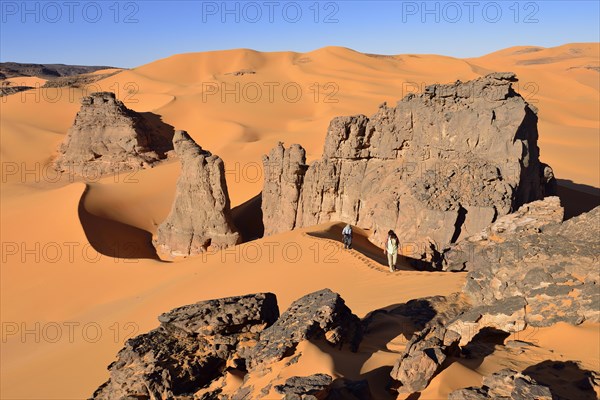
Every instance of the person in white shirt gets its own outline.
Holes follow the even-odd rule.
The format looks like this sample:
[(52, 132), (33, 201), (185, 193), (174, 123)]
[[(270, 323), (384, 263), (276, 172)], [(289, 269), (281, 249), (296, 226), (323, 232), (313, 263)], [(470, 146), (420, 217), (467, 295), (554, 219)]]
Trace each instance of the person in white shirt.
[(386, 244), (384, 250), (384, 254), (387, 254), (388, 264), (391, 272), (395, 272), (395, 267), (397, 260), (399, 240), (393, 230), (389, 230)]
[(342, 231), (344, 247), (346, 249), (350, 249), (352, 244), (352, 229), (350, 224), (347, 224)]

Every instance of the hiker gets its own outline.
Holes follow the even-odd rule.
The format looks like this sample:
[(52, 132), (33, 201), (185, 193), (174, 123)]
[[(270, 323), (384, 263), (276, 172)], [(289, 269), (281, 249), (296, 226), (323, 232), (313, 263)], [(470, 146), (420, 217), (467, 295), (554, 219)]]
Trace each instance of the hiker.
[(394, 272), (397, 259), (399, 240), (393, 230), (389, 230), (387, 239), (386, 244), (384, 250), (384, 254), (387, 254), (388, 263), (390, 270), (390, 272)]
[(344, 228), (342, 232), (344, 247), (346, 249), (351, 249), (352, 241), (352, 229), (350, 224), (347, 224)]

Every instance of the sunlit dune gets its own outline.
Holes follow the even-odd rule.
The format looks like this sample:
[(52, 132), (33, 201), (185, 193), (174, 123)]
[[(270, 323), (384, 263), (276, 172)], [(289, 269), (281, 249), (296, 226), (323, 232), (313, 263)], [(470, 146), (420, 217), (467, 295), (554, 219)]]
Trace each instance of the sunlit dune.
[[(42, 88), (44, 78), (10, 78), (9, 85), (40, 86), (33, 90), (0, 97), (0, 152), (2, 159), (1, 230), (2, 237), (1, 302), (2, 321), (17, 331), (3, 339), (1, 398), (87, 398), (108, 376), (106, 369), (126, 339), (158, 326), (157, 316), (174, 307), (208, 299), (266, 291), (276, 293), (281, 311), (304, 294), (327, 287), (340, 294), (352, 311), (362, 318), (372, 311), (426, 296), (450, 294), (461, 290), (467, 273), (420, 272), (403, 259), (399, 272), (389, 273), (381, 250), (367, 240), (368, 232), (358, 231), (354, 249), (345, 251), (340, 242), (341, 224), (334, 223), (305, 228), (247, 242), (230, 249), (170, 263), (159, 261), (150, 240), (158, 225), (168, 216), (181, 166), (175, 157), (148, 169), (89, 179), (60, 178), (49, 167), (80, 106), (79, 99), (90, 91), (112, 91), (129, 109), (157, 115), (169, 126), (187, 131), (199, 145), (224, 159), (228, 189), (235, 217), (246, 221), (245, 229), (252, 231), (258, 209), (254, 200), (263, 187), (262, 157), (279, 141), (305, 146), (309, 162), (320, 157), (330, 119), (340, 115), (373, 114), (381, 103), (393, 104), (408, 94), (422, 91), (427, 84), (470, 80), (494, 71), (513, 71), (519, 79), (514, 88), (538, 109), (540, 159), (552, 167), (557, 178), (575, 184), (571, 198), (578, 198), (577, 185), (584, 185), (589, 196), (600, 184), (600, 139), (598, 132), (600, 105), (599, 43), (577, 43), (551, 48), (523, 46), (506, 49), (477, 58), (463, 59), (434, 55), (372, 56), (341, 47), (327, 47), (306, 53), (282, 52), (265, 53), (244, 49), (176, 55), (128, 70), (101, 70), (92, 74), (120, 72), (82, 88)], [(365, 338), (360, 355), (332, 354), (312, 343), (302, 342), (306, 357), (290, 372), (307, 373), (323, 372), (338, 376), (367, 374), (370, 382), (382, 382), (407, 340), (401, 332), (402, 321), (393, 318), (380, 320), (381, 331)], [(598, 365), (598, 324), (574, 327), (563, 323), (537, 332), (539, 358), (549, 353), (561, 360), (581, 360), (590, 370)], [(523, 355), (513, 357), (501, 348), (477, 364), (459, 360), (435, 377), (420, 399), (438, 398), (457, 388), (481, 384), (482, 377), (514, 363), (524, 369), (535, 363)], [(22, 339), (22, 329), (36, 329), (40, 335), (48, 335), (57, 325), (63, 330), (57, 341)], [(376, 389), (380, 399), (392, 398), (382, 389)], [(73, 341), (68, 338), (68, 325), (74, 326)], [(349, 356), (346, 370), (339, 370)]]

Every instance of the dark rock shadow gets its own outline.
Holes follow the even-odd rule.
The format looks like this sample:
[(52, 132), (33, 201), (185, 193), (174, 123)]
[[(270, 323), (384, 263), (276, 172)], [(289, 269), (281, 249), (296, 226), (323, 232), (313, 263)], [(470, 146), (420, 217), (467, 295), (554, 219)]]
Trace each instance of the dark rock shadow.
[(557, 194), (565, 211), (564, 219), (567, 220), (571, 218), (590, 211), (600, 205), (600, 189), (592, 186), (575, 183), (571, 180), (557, 179)]
[(80, 200), (78, 207), (78, 215), (87, 239), (90, 245), (99, 253), (106, 256), (125, 259), (152, 259), (160, 261), (152, 244), (152, 234), (142, 229), (103, 217), (96, 216), (85, 209), (84, 202), (88, 189), (87, 187)]
[(333, 347), (322, 339), (317, 340), (313, 339), (311, 343), (320, 349), (323, 353), (328, 355), (333, 361), (335, 371), (344, 377), (344, 379), (354, 381), (368, 381), (370, 396), (364, 396), (365, 399), (374, 398), (384, 400), (391, 400), (396, 399), (397, 394), (391, 390), (393, 382), (390, 375), (392, 367), (388, 366), (380, 367), (365, 373), (360, 372), (362, 367), (367, 360), (371, 357), (372, 353), (363, 351), (359, 348), (358, 353), (353, 353), (346, 349), (342, 350)]
[(166, 158), (167, 154), (166, 153), (174, 149), (172, 141), (174, 136), (175, 131), (174, 127), (164, 122), (160, 115), (150, 112), (137, 113), (138, 118), (135, 118), (137, 131), (146, 135), (147, 145), (148, 149), (157, 153), (160, 158)]
[(483, 362), (485, 358), (493, 353), (498, 345), (504, 345), (504, 341), (510, 336), (510, 333), (491, 327), (486, 327), (482, 329), (473, 337), (469, 343), (462, 347), (462, 354), (468, 359), (474, 360), (476, 364), (470, 364), (470, 368), (475, 368), (480, 366)]
[(411, 300), (405, 303), (396, 304), (372, 311), (365, 316), (362, 320), (363, 327), (368, 332), (373, 329), (373, 325), (377, 320), (383, 316), (400, 317), (407, 319), (410, 323), (410, 330), (403, 329), (395, 335), (404, 333), (408, 339), (416, 332), (424, 329), (427, 323), (437, 316), (437, 312), (428, 299), (422, 299), (420, 298)]
[(234, 226), (236, 227), (242, 238), (242, 243), (247, 242), (264, 237), (264, 230), (262, 210), (262, 192), (245, 202), (233, 208), (231, 212)]
[(585, 369), (581, 369), (577, 363), (573, 361), (559, 361), (547, 360), (532, 366), (525, 369), (522, 373), (531, 377), (541, 384), (549, 387), (554, 400), (572, 399), (587, 400), (596, 400), (597, 397), (592, 384), (594, 377), (594, 373)]

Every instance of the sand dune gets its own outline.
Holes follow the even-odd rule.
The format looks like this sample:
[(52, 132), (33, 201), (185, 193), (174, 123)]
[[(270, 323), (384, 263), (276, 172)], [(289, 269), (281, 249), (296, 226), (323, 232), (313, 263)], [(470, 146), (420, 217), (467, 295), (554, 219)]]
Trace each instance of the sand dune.
[[(171, 308), (200, 300), (261, 291), (276, 292), (281, 310), (306, 293), (327, 287), (340, 293), (351, 309), (361, 317), (374, 310), (428, 295), (445, 295), (459, 290), (466, 275), (416, 271), (403, 259), (400, 272), (389, 274), (380, 250), (358, 234), (353, 251), (343, 251), (339, 242), (340, 224), (323, 225), (256, 240), (225, 251), (175, 263), (156, 261), (149, 239), (170, 210), (180, 163), (171, 160), (152, 169), (93, 179), (87, 183), (57, 177), (47, 168), (79, 108), (79, 98), (89, 90), (115, 91), (128, 107), (141, 112), (153, 112), (176, 129), (185, 129), (203, 147), (223, 157), (232, 206), (241, 205), (235, 218), (246, 221), (244, 228), (256, 236), (256, 196), (262, 187), (261, 157), (278, 141), (303, 144), (310, 160), (320, 157), (329, 120), (337, 115), (372, 114), (384, 100), (392, 104), (407, 94), (422, 90), (426, 84), (468, 80), (492, 71), (515, 71), (520, 79), (517, 90), (539, 108), (540, 157), (554, 168), (557, 177), (590, 188), (599, 187), (599, 104), (598, 43), (566, 45), (554, 48), (515, 47), (470, 60), (430, 55), (373, 56), (338, 47), (329, 47), (302, 54), (290, 52), (262, 53), (246, 49), (177, 55), (113, 75), (87, 88), (40, 89), (0, 98), (0, 153), (2, 158), (1, 225), (2, 240), (1, 305), (3, 327), (1, 397), (17, 399), (44, 398), (86, 398), (107, 377), (106, 368), (126, 338), (157, 326), (156, 316)], [(366, 340), (359, 355), (347, 369), (340, 369), (344, 354), (332, 355), (310, 343), (304, 344), (313, 364), (338, 375), (366, 374), (373, 382), (382, 381), (406, 341), (403, 320), (380, 320), (381, 330)], [(539, 332), (540, 348), (560, 354), (562, 360), (582, 360), (588, 368), (597, 368), (598, 352), (588, 347), (598, 342), (598, 325), (573, 327), (562, 324)], [(420, 399), (437, 398), (458, 387), (480, 384), (481, 377), (501, 368), (513, 357), (500, 349), (478, 364), (456, 362), (436, 377)], [(563, 344), (561, 337), (576, 338), (581, 345)], [(390, 398), (382, 388), (378, 398)], [(54, 341), (57, 325), (61, 336)], [(526, 367), (524, 359), (518, 359), (518, 365)], [(21, 336), (25, 329), (35, 332)]]

